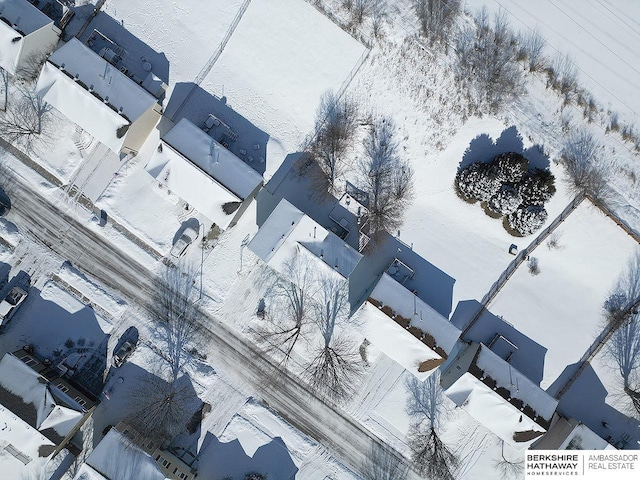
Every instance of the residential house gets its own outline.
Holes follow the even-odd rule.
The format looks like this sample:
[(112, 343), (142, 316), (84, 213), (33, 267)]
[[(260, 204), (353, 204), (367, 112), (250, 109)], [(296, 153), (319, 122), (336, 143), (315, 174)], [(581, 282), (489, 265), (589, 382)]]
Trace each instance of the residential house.
[(52, 106), (114, 152), (126, 154), (137, 153), (142, 145), (161, 117), (161, 107), (156, 98), (104, 58), (74, 38), (50, 55), (41, 71), (36, 88), (42, 99)]
[(457, 356), (445, 365), (441, 373), (441, 385), (445, 393), (457, 406), (462, 408), (476, 420), (508, 444), (520, 450), (526, 449), (549, 429), (558, 401), (520, 372), (486, 345), (474, 341), (459, 350)]
[(617, 450), (611, 444), (594, 432), (581, 422), (573, 418), (566, 418), (556, 413), (551, 426), (546, 434), (537, 442), (531, 447), (532, 449), (547, 450)]
[(66, 380), (59, 378), (52, 380), (46, 377), (47, 367), (33, 357), (26, 351), (19, 351), (14, 354), (6, 354), (0, 361), (0, 424), (5, 428), (0, 428), (0, 461), (4, 478), (19, 478), (42, 464), (43, 460), (49, 461), (65, 448), (73, 451), (76, 447), (70, 444), (72, 438), (92, 413), (95, 403), (91, 399), (74, 389)]
[(137, 480), (194, 480), (197, 476), (197, 472), (175, 454), (166, 449), (162, 449), (153, 439), (148, 439), (142, 436), (130, 426), (121, 421), (115, 428), (111, 428), (89, 456), (76, 475), (75, 480), (129, 480), (133, 478)]
[(33, 68), (32, 64), (39, 56), (49, 54), (55, 47), (61, 33), (60, 29), (54, 25), (54, 21), (35, 7), (28, 0), (0, 0), (0, 67), (13, 75), (23, 68)]
[(360, 317), (363, 321), (366, 338), (379, 348), (386, 355), (404, 367), (419, 379), (424, 380), (447, 359), (458, 341), (461, 331), (447, 319), (418, 296), (417, 292), (409, 290), (404, 283), (405, 277), (413, 274), (412, 269), (398, 259), (394, 260), (382, 275), (360, 312)]
[(283, 198), (275, 208), (248, 245), (248, 248), (272, 268), (282, 274), (286, 274), (286, 263), (297, 254), (308, 256), (317, 265), (318, 271), (341, 278), (347, 279), (363, 256), (346, 242), (335, 234), (327, 230)]
[(202, 130), (184, 117), (161, 138), (145, 169), (160, 185), (178, 196), (190, 206), (196, 209), (223, 229), (233, 226), (244, 212), (262, 185), (262, 176)]

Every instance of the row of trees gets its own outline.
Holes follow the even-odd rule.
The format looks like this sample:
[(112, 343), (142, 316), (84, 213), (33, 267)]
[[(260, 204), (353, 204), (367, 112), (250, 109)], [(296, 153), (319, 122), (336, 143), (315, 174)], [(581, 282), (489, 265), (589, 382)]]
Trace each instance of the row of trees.
[[(413, 197), (413, 170), (407, 161), (400, 157), (395, 125), (389, 118), (381, 117), (362, 119), (357, 103), (348, 96), (339, 97), (331, 91), (323, 95), (316, 116), (316, 135), (309, 148), (309, 154), (317, 165), (312, 180), (314, 191), (323, 198), (340, 194), (341, 186), (345, 176), (351, 175), (368, 200), (366, 204), (369, 235), (375, 241), (384, 232), (392, 232), (401, 226), (404, 212)], [(362, 145), (362, 153), (359, 159), (355, 159), (356, 145), (355, 139), (361, 125), (367, 128)]]
[(285, 373), (294, 352), (294, 347), (303, 340), (306, 345), (311, 345), (308, 363), (304, 365), (302, 376), (314, 391), (330, 401), (339, 403), (349, 398), (354, 390), (357, 377), (362, 371), (362, 364), (357, 346), (348, 336), (344, 328), (352, 321), (346, 281), (328, 273), (319, 273), (310, 257), (298, 251), (294, 256), (285, 262), (283, 276), (274, 274), (268, 296), (269, 307), (255, 332), (260, 345), (277, 360), (277, 369), (274, 374)]

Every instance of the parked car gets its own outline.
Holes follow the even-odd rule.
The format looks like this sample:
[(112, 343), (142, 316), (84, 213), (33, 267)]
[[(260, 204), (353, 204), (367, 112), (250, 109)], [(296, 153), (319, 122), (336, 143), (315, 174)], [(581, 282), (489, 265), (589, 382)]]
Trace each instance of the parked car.
[(170, 251), (171, 255), (177, 258), (183, 255), (189, 246), (198, 236), (198, 232), (194, 229), (189, 227), (185, 229), (183, 233), (180, 237), (175, 243)]
[(27, 297), (27, 292), (20, 287), (14, 286), (5, 297), (0, 304), (0, 330), (7, 323), (11, 315)]
[(133, 352), (135, 350), (136, 344), (131, 341), (127, 340), (117, 349), (113, 356), (113, 364), (115, 367), (119, 367), (124, 364), (129, 357)]
[(10, 199), (2, 189), (0, 189), (0, 217), (4, 216), (9, 211), (11, 207), (11, 203)]

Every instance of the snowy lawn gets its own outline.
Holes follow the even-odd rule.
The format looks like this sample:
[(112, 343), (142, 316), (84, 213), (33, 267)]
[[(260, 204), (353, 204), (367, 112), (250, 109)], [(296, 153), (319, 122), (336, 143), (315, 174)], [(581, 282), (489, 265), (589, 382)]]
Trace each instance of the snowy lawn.
[(207, 90), (227, 98), (230, 105), (271, 136), (267, 161), (267, 175), (272, 175), (287, 154), (295, 150), (312, 129), (316, 108), (321, 95), (328, 89), (338, 90), (367, 49), (303, 0), (255, 0), (252, 1), (225, 49), (202, 85)]
[(558, 228), (558, 248), (549, 248), (546, 243), (542, 244), (529, 256), (538, 260), (540, 272), (537, 276), (530, 273), (527, 262), (523, 263), (489, 307), (491, 313), (501, 316), (521, 332), (548, 349), (544, 363), (544, 373), (541, 386), (546, 389), (568, 365), (578, 361), (602, 329), (603, 325), (602, 307), (629, 258), (638, 248), (637, 243), (590, 202), (584, 201)]

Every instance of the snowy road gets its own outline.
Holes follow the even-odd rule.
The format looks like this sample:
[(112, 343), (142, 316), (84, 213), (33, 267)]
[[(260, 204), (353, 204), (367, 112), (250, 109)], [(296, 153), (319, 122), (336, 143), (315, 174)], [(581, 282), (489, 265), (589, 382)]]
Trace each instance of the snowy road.
[[(295, 379), (289, 379), (285, 382), (271, 383), (265, 389), (265, 372), (272, 371), (272, 364), (262, 356), (260, 351), (207, 312), (200, 311), (203, 325), (209, 335), (212, 364), (216, 367), (238, 376), (258, 388), (265, 402), (296, 427), (328, 448), (349, 467), (356, 471), (361, 471), (373, 444), (381, 442), (376, 436), (345, 414), (320, 401), (312, 395)], [(13, 196), (13, 208), (8, 219), (16, 223), (21, 230), (28, 231), (57, 254), (71, 261), (74, 266), (94, 277), (105, 285), (119, 291), (131, 302), (149, 307), (149, 301), (155, 278), (154, 273), (131, 256), (62, 211), (19, 177)]]

